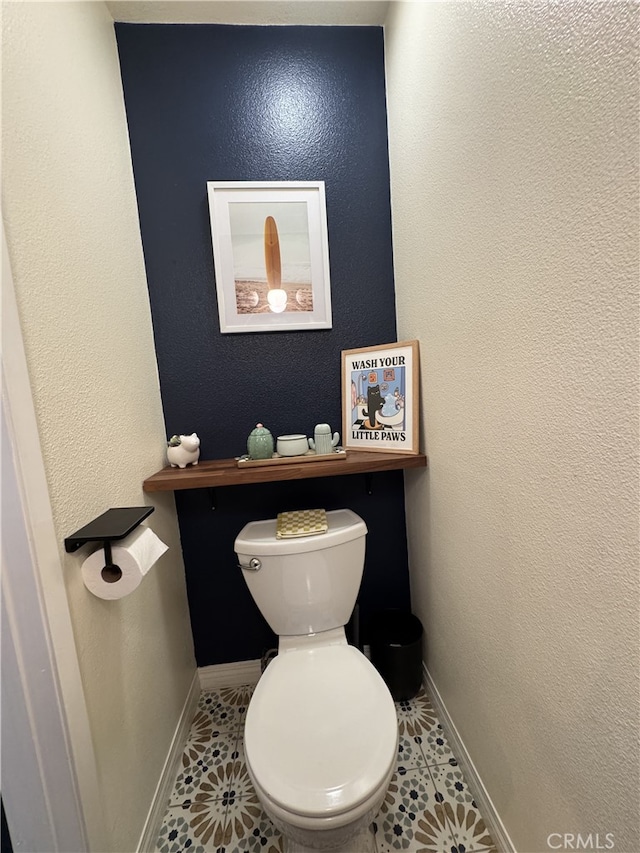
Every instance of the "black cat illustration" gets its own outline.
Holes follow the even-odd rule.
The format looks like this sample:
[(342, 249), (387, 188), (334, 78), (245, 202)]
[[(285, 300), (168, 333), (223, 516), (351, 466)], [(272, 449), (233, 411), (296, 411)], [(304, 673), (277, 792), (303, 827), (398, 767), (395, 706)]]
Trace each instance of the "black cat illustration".
[(381, 426), (376, 424), (376, 418), (377, 414), (382, 408), (384, 404), (384, 401), (381, 395), (379, 385), (368, 386), (367, 399), (367, 409), (362, 412), (368, 419), (371, 428), (375, 429)]

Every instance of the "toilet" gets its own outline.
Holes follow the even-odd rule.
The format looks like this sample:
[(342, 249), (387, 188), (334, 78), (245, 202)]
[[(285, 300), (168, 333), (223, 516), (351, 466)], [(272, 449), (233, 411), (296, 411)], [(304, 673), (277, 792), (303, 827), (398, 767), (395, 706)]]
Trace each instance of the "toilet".
[(287, 853), (327, 850), (355, 853), (371, 850), (373, 839), (369, 826), (382, 805), (395, 765), (399, 731), (393, 698), (378, 672), (360, 651), (347, 643), (344, 627), (353, 612), (363, 572), (367, 529), (363, 520), (348, 508), (326, 512), (328, 528), (324, 533), (288, 539), (276, 539), (276, 519), (247, 523), (235, 540), (235, 551), (250, 593), (279, 640), (278, 652), (257, 683), (246, 715), (244, 744), (247, 768), (264, 811), (284, 836)]

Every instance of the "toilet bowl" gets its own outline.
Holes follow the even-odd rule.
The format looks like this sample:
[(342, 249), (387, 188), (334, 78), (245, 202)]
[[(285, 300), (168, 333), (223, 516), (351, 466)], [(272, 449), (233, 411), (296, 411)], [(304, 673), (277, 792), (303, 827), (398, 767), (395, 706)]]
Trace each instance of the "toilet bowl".
[(348, 842), (370, 824), (382, 804), (395, 764), (398, 733), (395, 706), (386, 686), (373, 666), (358, 650), (346, 643), (342, 629), (315, 636), (307, 648), (303, 643), (292, 650), (281, 651), (268, 667), (257, 685), (248, 708), (245, 726), (245, 753), (248, 770), (265, 811), (284, 836), (311, 849), (355, 850)]
[(278, 541), (275, 536), (275, 520), (251, 523), (237, 536), (235, 548), (248, 588), (279, 639), (278, 652), (258, 682), (248, 708), (245, 725), (245, 754), (248, 771), (265, 812), (284, 836), (288, 851), (329, 850), (353, 853), (368, 849), (367, 829), (382, 804), (395, 764), (399, 736), (394, 701), (379, 673), (359, 650), (347, 643), (344, 627), (353, 609), (362, 574), (366, 529), (363, 520), (349, 510), (327, 512), (328, 533)]

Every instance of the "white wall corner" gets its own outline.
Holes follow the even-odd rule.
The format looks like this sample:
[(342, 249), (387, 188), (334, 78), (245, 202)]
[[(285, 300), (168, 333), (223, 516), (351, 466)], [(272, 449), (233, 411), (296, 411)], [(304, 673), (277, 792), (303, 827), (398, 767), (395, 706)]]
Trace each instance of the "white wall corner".
[(201, 690), (197, 670), (191, 684), (181, 713), (171, 743), (138, 844), (136, 853), (154, 853), (157, 846), (157, 840), (178, 771), (179, 764), (195, 713)]
[(480, 813), (495, 843), (497, 849), (503, 853), (518, 853), (476, 768), (431, 676), (425, 664), (423, 664), (425, 689), (434, 707), (450, 746), (462, 773), (473, 795)]

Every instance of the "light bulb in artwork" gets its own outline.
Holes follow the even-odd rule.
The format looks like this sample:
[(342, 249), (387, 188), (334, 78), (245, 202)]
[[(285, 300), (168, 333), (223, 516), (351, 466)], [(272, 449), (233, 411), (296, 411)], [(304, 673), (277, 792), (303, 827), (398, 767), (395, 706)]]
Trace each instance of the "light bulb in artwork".
[(278, 289), (274, 288), (269, 290), (267, 294), (267, 300), (270, 308), (273, 313), (281, 313), (285, 310), (287, 302), (287, 292), (283, 289)]

